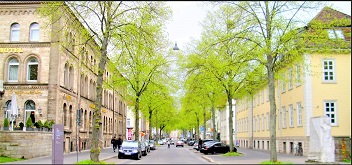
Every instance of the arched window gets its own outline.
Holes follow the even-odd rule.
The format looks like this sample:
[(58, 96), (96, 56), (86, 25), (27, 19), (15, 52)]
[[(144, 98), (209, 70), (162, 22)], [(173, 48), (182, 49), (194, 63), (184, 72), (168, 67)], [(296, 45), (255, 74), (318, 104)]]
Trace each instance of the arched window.
[(19, 41), (20, 37), (20, 24), (16, 23), (14, 23), (11, 25), (11, 29), (10, 40), (13, 41)]
[(38, 79), (38, 60), (36, 58), (32, 57), (32, 59), (31, 57), (27, 64), (27, 81), (37, 81)]
[(63, 108), (63, 121), (64, 127), (66, 127), (68, 123), (67, 122), (67, 115), (68, 117), (67, 107), (66, 103), (64, 103)]
[(6, 110), (5, 113), (5, 118), (11, 119), (11, 100), (8, 100), (5, 105)]
[(40, 35), (39, 28), (39, 24), (37, 23), (32, 23), (30, 26), (30, 41), (39, 41), (39, 33)]
[(69, 86), (68, 87), (69, 81), (68, 83), (69, 77), (68, 76), (69, 70), (67, 62), (64, 67), (64, 86), (68, 88)]
[(69, 75), (68, 82), (68, 87), (69, 89), (73, 89), (73, 82), (74, 78), (73, 80), (74, 72), (73, 66), (71, 66), (70, 65), (69, 70), (68, 77)]
[(18, 76), (19, 60), (18, 62), (17, 58), (12, 58), (9, 60), (8, 69), (8, 81), (11, 82), (18, 82)]
[(25, 123), (29, 117), (32, 121), (32, 123), (35, 123), (35, 117), (34, 113), (36, 108), (35, 102), (31, 100), (27, 100), (25, 103), (25, 120), (26, 118)]

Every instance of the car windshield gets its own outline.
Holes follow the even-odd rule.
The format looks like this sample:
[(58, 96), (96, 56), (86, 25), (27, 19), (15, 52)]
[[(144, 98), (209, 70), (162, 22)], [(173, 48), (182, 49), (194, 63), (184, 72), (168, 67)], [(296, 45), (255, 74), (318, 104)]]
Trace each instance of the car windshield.
[(122, 143), (122, 147), (127, 147), (125, 146), (130, 147), (138, 147), (138, 142), (134, 141), (125, 141)]

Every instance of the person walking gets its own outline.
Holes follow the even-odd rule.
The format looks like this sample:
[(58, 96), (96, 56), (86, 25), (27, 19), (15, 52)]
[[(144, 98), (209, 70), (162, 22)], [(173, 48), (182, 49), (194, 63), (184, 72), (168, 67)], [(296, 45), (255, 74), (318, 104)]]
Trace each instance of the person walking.
[(202, 147), (203, 141), (202, 142), (201, 138), (199, 138), (198, 144), (198, 148), (199, 152)]
[(117, 145), (118, 149), (119, 150), (122, 144), (122, 140), (120, 136), (117, 141)]
[(115, 149), (117, 148), (117, 141), (115, 136), (114, 136), (111, 141), (111, 143), (113, 146), (113, 150), (115, 153)]
[(168, 139), (167, 143), (169, 149), (170, 147), (170, 141)]

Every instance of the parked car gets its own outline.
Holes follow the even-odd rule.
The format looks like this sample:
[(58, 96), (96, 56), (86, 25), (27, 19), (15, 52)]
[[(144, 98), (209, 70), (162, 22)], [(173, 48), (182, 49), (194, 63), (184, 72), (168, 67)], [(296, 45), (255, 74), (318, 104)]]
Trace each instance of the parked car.
[(141, 142), (141, 148), (142, 156), (146, 156), (148, 152), (147, 151), (147, 147), (145, 143), (143, 142)]
[(118, 154), (118, 158), (120, 159), (128, 157), (138, 159), (136, 160), (140, 160), (142, 156), (142, 147), (141, 142), (137, 140), (132, 141), (124, 140), (119, 150)]
[(180, 140), (176, 142), (176, 147), (180, 146), (183, 147), (184, 147), (184, 142)]
[(173, 145), (175, 145), (175, 142), (172, 140), (170, 140), (170, 144)]
[(149, 140), (149, 145), (151, 150), (155, 150), (156, 149), (155, 142), (154, 140)]
[(160, 145), (164, 145), (164, 142), (162, 140), (158, 140), (158, 144)]
[[(226, 153), (230, 151), (230, 147), (224, 143), (222, 142), (215, 142), (205, 146), (205, 147), (200, 149), (200, 152), (206, 154), (210, 153), (214, 154), (219, 153)], [(234, 148), (234, 152), (237, 152), (237, 150), (238, 149)]]
[(148, 141), (143, 142), (145, 143), (148, 154), (150, 151), (150, 146)]
[(202, 146), (199, 148), (203, 148), (205, 144), (211, 143), (218, 142), (218, 140), (209, 139), (206, 139), (202, 140)]
[(196, 149), (198, 152), (198, 141), (196, 141), (193, 146), (193, 149)]
[(188, 143), (189, 146), (193, 146), (195, 142), (195, 140), (190, 140)]

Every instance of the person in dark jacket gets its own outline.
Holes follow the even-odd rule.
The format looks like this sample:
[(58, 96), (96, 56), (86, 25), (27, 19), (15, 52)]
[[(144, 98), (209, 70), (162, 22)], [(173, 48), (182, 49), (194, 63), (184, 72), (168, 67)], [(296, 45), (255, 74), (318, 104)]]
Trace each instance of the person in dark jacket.
[(111, 141), (111, 143), (113, 146), (113, 150), (115, 153), (115, 149), (117, 148), (117, 142), (116, 137), (113, 137)]
[(118, 147), (118, 151), (119, 150), (122, 144), (122, 140), (121, 137), (119, 137), (116, 143)]
[(198, 150), (200, 150), (202, 146), (203, 142), (201, 139), (202, 138), (199, 138), (198, 145)]

